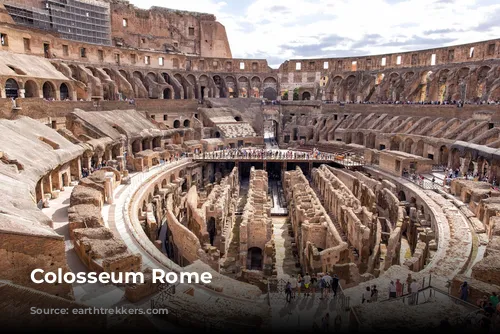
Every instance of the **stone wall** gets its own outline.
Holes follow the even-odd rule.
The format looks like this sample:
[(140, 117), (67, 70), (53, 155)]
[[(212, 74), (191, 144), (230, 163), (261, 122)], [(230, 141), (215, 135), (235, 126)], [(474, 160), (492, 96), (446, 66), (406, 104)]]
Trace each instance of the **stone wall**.
[[(289, 171), (285, 172), (284, 181), (284, 187), (285, 193), (289, 206), (290, 218), (299, 255), (299, 259), (303, 269), (309, 272), (319, 272), (331, 270), (332, 266), (338, 263), (346, 263), (350, 261), (348, 245), (342, 238), (339, 230), (334, 224), (312, 188), (310, 187), (308, 182), (301, 170), (298, 168), (294, 171)], [(319, 262), (315, 256), (316, 252), (319, 252), (320, 258)], [(314, 247), (309, 247), (307, 243), (311, 243)], [(336, 211), (331, 211), (334, 216)], [(320, 262), (321, 266), (317, 266)]]
[(268, 176), (266, 170), (256, 170), (253, 166), (250, 172), (250, 178), (246, 204), (244, 208), (239, 237), (239, 253), (241, 268), (245, 268), (252, 271), (252, 253), (260, 251), (262, 268), (255, 268), (263, 271), (264, 275), (271, 276), (273, 272), (274, 256), (274, 243), (272, 229), (272, 221), (270, 216), (271, 204), (268, 198)]
[[(36, 284), (31, 281), (31, 272), (35, 269), (41, 269), (47, 272), (55, 272), (57, 268), (61, 268), (63, 273), (70, 271), (67, 265), (64, 240), (63, 236), (47, 237), (0, 232), (0, 259), (1, 257), (0, 266), (1, 278), (5, 280), (9, 280), (16, 284), (28, 287), (67, 299), (73, 299), (73, 290), (71, 284), (47, 284), (49, 283)], [(42, 279), (41, 274), (37, 274), (36, 279)]]

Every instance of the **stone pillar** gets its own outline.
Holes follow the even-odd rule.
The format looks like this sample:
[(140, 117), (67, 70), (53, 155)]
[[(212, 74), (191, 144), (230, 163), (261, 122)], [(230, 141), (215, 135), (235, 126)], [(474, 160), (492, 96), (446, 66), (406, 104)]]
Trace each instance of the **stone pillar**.
[(25, 89), (23, 88), (24, 89), (20, 89), (18, 90), (19, 96), (19, 98), (25, 98)]
[(468, 163), (467, 159), (463, 158), (460, 158), (460, 169), (461, 175), (458, 176), (464, 175), (465, 175), (465, 174), (467, 170), (465, 169), (467, 165), (467, 169), (468, 167)]
[(477, 162), (473, 162), (474, 169), (473, 171), (473, 175), (477, 175), (475, 174), (478, 173), (478, 164)]
[(4, 88), (0, 88), (0, 97), (2, 98), (6, 98), (6, 93)]
[(106, 203), (112, 205), (114, 201), (113, 197), (114, 179), (114, 173), (112, 172), (107, 172), (105, 175), (105, 181), (104, 186)]
[(42, 180), (43, 186), (43, 193), (47, 194), (51, 194), (52, 192), (52, 183), (51, 176), (52, 175), (48, 174), (44, 176)]
[(120, 171), (124, 171), (125, 169), (125, 157), (123, 156), (118, 156), (117, 155), (116, 160), (118, 164), (118, 170)]
[(71, 181), (75, 181), (81, 179), (81, 172), (82, 168), (81, 163), (81, 157), (73, 159), (70, 163), (70, 169), (71, 177)]

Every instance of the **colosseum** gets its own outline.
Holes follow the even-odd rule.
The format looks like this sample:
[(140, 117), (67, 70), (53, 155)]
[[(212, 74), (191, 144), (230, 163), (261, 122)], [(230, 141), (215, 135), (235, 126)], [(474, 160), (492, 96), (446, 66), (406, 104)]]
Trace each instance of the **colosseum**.
[[(212, 14), (160, 8), (140, 9), (124, 0), (0, 0), (0, 286), (0, 321), (6, 328), (103, 330), (116, 329), (251, 331), (258, 330), (309, 331), (324, 326), (327, 320), (337, 332), (410, 328), (418, 330), (480, 328), (500, 329), (500, 306), (497, 295), (500, 290), (500, 39), (408, 52), (343, 58), (289, 59), (273, 70), (265, 59), (233, 59), (225, 28)], [(33, 283), (30, 274), (38, 267), (46, 272), (105, 273), (143, 272), (146, 282), (122, 284)], [(210, 272), (213, 278), (210, 284), (158, 283), (152, 280), (153, 268), (171, 272)], [(83, 314), (75, 312), (64, 315), (30, 314), (31, 308), (76, 310), (96, 307), (136, 310), (129, 315)]]

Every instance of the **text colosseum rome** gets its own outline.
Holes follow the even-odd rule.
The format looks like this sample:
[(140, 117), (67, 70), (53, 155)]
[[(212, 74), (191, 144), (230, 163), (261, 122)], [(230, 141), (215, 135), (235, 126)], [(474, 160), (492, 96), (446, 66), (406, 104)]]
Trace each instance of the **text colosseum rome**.
[[(405, 330), (500, 330), (500, 38), (415, 51), (409, 46), (398, 53), (344, 57), (288, 59), (273, 69), (266, 59), (234, 59), (225, 27), (213, 14), (155, 7), (143, 10), (124, 0), (0, 0), (0, 328), (59, 329), (90, 331), (126, 330), (143, 331), (240, 331), (333, 332)], [(97, 310), (88, 315), (73, 308), (127, 309), (124, 315)], [(142, 279), (121, 281), (116, 277), (137, 277)]]

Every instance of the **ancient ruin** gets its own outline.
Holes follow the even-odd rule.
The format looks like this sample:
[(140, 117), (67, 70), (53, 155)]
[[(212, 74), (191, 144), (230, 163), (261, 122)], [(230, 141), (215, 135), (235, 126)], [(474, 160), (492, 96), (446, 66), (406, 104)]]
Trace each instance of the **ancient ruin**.
[[(6, 310), (14, 299), (18, 309), (27, 314), (28, 305), (74, 307), (103, 303), (107, 308), (127, 301), (127, 307), (169, 308), (171, 312), (162, 318), (177, 327), (264, 329), (288, 323), (279, 311), (285, 303), (285, 284), (296, 275), (319, 277), (328, 273), (337, 275), (340, 287), (329, 312), (342, 318), (343, 329), (384, 328), (384, 319), (407, 316), (413, 307), (435, 327), (443, 317), (461, 317), (477, 311), (476, 299), (500, 290), (500, 146), (500, 39), (397, 54), (343, 58), (289, 60), (272, 70), (265, 59), (235, 59), (232, 55), (224, 26), (211, 14), (173, 10), (156, 7), (144, 11), (122, 0), (14, 1), (0, 1), (0, 219), (0, 290)], [(34, 284), (29, 277), (34, 268), (67, 272), (144, 272), (148, 281), (142, 284), (81, 286), (74, 284)], [(151, 269), (213, 273), (212, 284), (152, 284)], [(318, 323), (325, 310), (319, 300), (319, 286), (315, 284), (317, 296), (303, 313), (302, 324)], [(94, 323), (74, 317), (74, 322), (92, 328), (110, 327), (116, 321), (96, 316)], [(157, 326), (142, 316), (116, 320), (142, 329)], [(362, 304), (363, 289), (377, 285), (379, 303)], [(422, 305), (410, 298), (408, 274), (419, 282)], [(390, 301), (387, 286), (398, 278), (404, 285), (400, 298)], [(64, 31), (64, 20), (73, 20), (77, 29), (97, 31), (95, 35)], [(468, 281), (470, 293), (464, 302), (454, 305), (462, 283)], [(74, 14), (86, 10), (93, 23)], [(41, 316), (30, 321), (31, 325), (48, 320)], [(291, 307), (292, 318), (300, 311)]]

